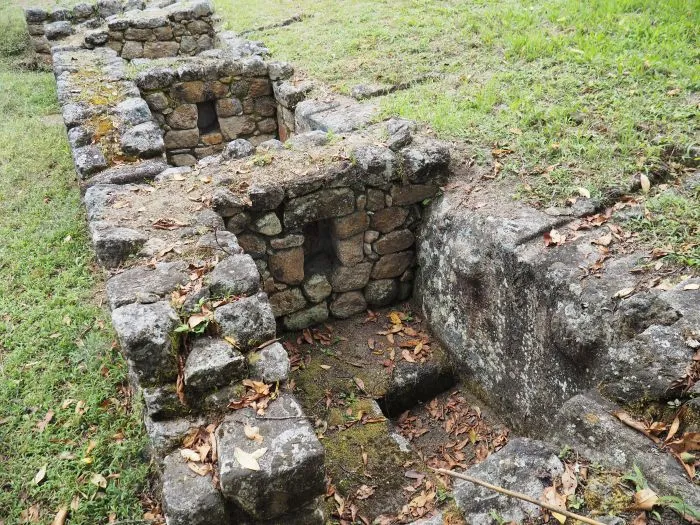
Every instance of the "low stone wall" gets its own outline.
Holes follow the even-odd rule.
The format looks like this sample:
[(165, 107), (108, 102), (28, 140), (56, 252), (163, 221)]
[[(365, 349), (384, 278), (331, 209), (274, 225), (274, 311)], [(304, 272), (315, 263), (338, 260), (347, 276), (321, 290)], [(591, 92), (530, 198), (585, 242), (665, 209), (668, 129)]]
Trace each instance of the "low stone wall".
[(213, 8), (208, 1), (193, 1), (191, 2), (179, 2), (160, 9), (148, 9), (138, 12), (127, 12), (106, 22), (108, 31), (106, 44), (117, 52), (125, 61), (140, 58), (147, 58), (151, 59), (183, 55), (191, 56), (213, 48), (215, 41), (215, 32), (212, 18)]
[(164, 140), (169, 162), (175, 166), (192, 165), (199, 159), (220, 152), (227, 142), (240, 138), (247, 138), (255, 145), (276, 137), (277, 128), (275, 100), (273, 96), (270, 76), (276, 72), (276, 63), (268, 64), (258, 57), (251, 57), (239, 61), (222, 58), (196, 58), (170, 66), (160, 66), (141, 72), (136, 79), (142, 97), (148, 104), (156, 121), (164, 132)]
[(58, 7), (48, 10), (37, 8), (30, 8), (25, 11), (25, 17), (33, 48), (41, 62), (47, 65), (51, 65), (51, 45), (55, 42), (71, 36), (77, 31), (94, 29), (100, 26), (106, 18), (120, 14), (124, 11), (143, 9), (146, 4), (141, 0), (129, 0), (123, 3), (118, 0), (100, 0), (94, 4), (79, 3), (71, 8)]
[[(232, 180), (216, 191), (212, 198), (213, 207), (225, 220), (228, 230), (236, 234), (243, 249), (255, 259), (263, 277), (263, 288), (269, 295), (275, 317), (281, 318), (286, 329), (297, 329), (324, 321), (330, 314), (342, 319), (364, 311), (368, 305), (375, 307), (388, 305), (411, 296), (415, 259), (414, 245), (423, 207), (438, 191), (438, 185), (446, 174), (449, 152), (445, 146), (435, 141), (422, 139), (413, 145), (408, 121), (390, 121), (385, 129), (396, 152), (386, 146), (362, 144), (350, 148), (348, 160), (324, 166), (322, 173), (291, 181), (279, 180), (271, 184), (278, 162), (285, 166), (300, 163), (296, 148), (304, 150), (303, 141), (327, 142), (329, 135), (319, 131), (290, 140), (285, 149), (269, 152), (276, 160), (271, 166), (254, 168), (252, 185)], [(204, 170), (215, 178), (229, 178), (212, 167)], [(394, 141), (400, 134), (402, 141)]]

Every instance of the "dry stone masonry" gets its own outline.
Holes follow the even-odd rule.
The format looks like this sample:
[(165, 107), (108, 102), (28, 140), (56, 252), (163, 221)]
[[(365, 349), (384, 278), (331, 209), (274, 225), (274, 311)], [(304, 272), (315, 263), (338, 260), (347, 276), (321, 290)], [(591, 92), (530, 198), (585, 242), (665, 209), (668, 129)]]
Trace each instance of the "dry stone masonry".
[[(38, 60), (51, 63), (97, 259), (108, 272), (107, 299), (133, 384), (143, 397), (152, 453), (162, 473), (162, 502), (169, 524), (322, 524), (325, 450), (296, 398), (285, 387), (291, 363), (278, 335), (396, 303), (414, 297), (462, 378), (519, 433), (573, 447), (598, 462), (622, 469), (640, 463), (653, 486), (699, 507), (698, 491), (674, 461), (661, 462), (642, 437), (609, 415), (619, 405), (690, 398), (677, 381), (687, 373), (700, 329), (697, 295), (688, 279), (664, 291), (642, 287), (634, 272), (640, 253), (612, 258), (600, 278), (581, 280), (579, 272), (599, 258), (593, 229), (562, 247), (545, 248), (540, 236), (553, 228), (563, 228), (596, 212), (592, 205), (551, 213), (530, 209), (486, 188), (459, 189), (449, 147), (402, 118), (379, 121), (377, 105), (338, 96), (315, 99), (312, 82), (298, 78), (289, 64), (271, 61), (263, 45), (215, 29), (212, 5), (201, 1), (152, 4), (104, 0), (67, 9), (27, 9), (26, 18)], [(549, 444), (518, 438), (473, 470), (474, 474), (537, 496), (544, 488), (532, 472), (561, 473), (562, 466)], [(401, 362), (392, 377), (395, 399), (392, 416), (452, 384), (452, 367), (433, 364), (422, 369)], [(535, 510), (492, 497), (471, 485), (456, 484), (455, 501), (470, 523), (489, 523), (490, 510), (497, 509), (505, 519), (522, 520)], [(195, 473), (181, 449), (209, 428), (212, 471)], [(262, 442), (246, 435), (254, 427)], [(416, 523), (438, 523), (438, 516)]]

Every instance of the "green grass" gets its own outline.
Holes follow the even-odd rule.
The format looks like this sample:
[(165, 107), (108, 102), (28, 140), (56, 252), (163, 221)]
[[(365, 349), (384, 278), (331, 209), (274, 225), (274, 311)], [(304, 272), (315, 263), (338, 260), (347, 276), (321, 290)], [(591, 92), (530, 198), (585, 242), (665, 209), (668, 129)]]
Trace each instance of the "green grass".
[[(69, 519), (71, 524), (107, 523), (111, 513), (118, 519), (140, 518), (143, 514), (139, 500), (149, 469), (141, 453), (146, 443), (137, 408), (132, 408), (122, 388), (126, 383), (126, 366), (115, 345), (107, 314), (98, 304), (101, 284), (86, 233), (86, 225), (64, 129), (57, 111), (53, 74), (21, 71), (11, 65), (14, 42), (21, 40), (21, 18), (17, 10), (0, 6), (0, 115), (0, 261), (0, 451), (0, 523), (19, 524), (22, 512), (38, 508), (41, 523), (50, 523), (60, 506), (79, 500)], [(90, 481), (96, 472), (109, 480), (106, 489), (100, 489)], [(37, 425), (50, 410), (55, 414), (42, 433)], [(37, 486), (32, 479), (45, 464), (47, 477)]]
[[(459, 139), (472, 145), (478, 162), (489, 165), (494, 144), (514, 152), (498, 160), (504, 165), (498, 177), (510, 185), (515, 195), (535, 205), (561, 204), (584, 186), (595, 199), (608, 195), (614, 187), (627, 187), (630, 181), (659, 161), (665, 144), (691, 145), (700, 143), (698, 124), (700, 97), (700, 0), (594, 0), (586, 3), (575, 0), (446, 0), (356, 0), (341, 2), (330, 0), (217, 0), (217, 9), (229, 29), (242, 30), (279, 21), (297, 12), (306, 15), (302, 22), (249, 35), (266, 43), (276, 58), (289, 60), (310, 75), (345, 93), (355, 84), (369, 82), (392, 83), (409, 80), (429, 71), (442, 74), (441, 79), (381, 98), (382, 115), (399, 115), (429, 124), (441, 137)], [(687, 260), (700, 265), (697, 253), (700, 237), (697, 227), (681, 242), (663, 228), (643, 237), (658, 246), (670, 246)], [(657, 218), (641, 228), (674, 220), (677, 207), (666, 207), (662, 198), (648, 208)], [(690, 213), (682, 212), (686, 219), (697, 215), (700, 205), (697, 199), (688, 199)], [(680, 167), (668, 173), (671, 181), (680, 174)]]

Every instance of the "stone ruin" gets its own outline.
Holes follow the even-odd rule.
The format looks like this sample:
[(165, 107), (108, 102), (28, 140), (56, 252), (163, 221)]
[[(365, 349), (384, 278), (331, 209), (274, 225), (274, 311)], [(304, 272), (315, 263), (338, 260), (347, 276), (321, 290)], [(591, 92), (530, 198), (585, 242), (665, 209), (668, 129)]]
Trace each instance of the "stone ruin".
[[(554, 251), (541, 243), (542, 233), (574, 226), (599, 211), (589, 202), (566, 209), (535, 210), (504, 198), (495, 188), (471, 182), (452, 146), (436, 140), (414, 123), (399, 119), (380, 121), (376, 105), (337, 96), (316, 98), (312, 83), (296, 76), (292, 65), (270, 60), (264, 45), (216, 30), (212, 5), (199, 1), (152, 5), (102, 0), (49, 12), (28, 8), (26, 17), (37, 59), (51, 64), (98, 261), (112, 273), (106, 285), (109, 307), (133, 384), (142, 394), (153, 456), (162, 472), (163, 505), (169, 524), (268, 523), (324, 523), (318, 500), (324, 493), (324, 448), (294, 395), (286, 391), (270, 401), (263, 418), (252, 408), (231, 411), (226, 407), (245, 390), (245, 379), (283, 385), (290, 375), (290, 360), (277, 335), (412, 299), (446, 350), (450, 363), (440, 366), (403, 363), (390, 384), (402, 410), (451, 386), (453, 370), (517, 432), (548, 443), (519, 438), (474, 469), (516, 489), (525, 482), (504, 467), (519, 457), (533, 459), (532, 470), (551, 459), (553, 447), (571, 446), (595, 461), (622, 469), (640, 464), (654, 486), (698, 506), (698, 491), (673, 461), (651, 450), (644, 438), (609, 415), (616, 406), (651, 400), (690, 399), (699, 386), (678, 387), (693, 359), (690, 344), (700, 333), (697, 293), (684, 290), (692, 278), (663, 291), (643, 286), (634, 272), (641, 254), (622, 254), (608, 261), (606, 272), (582, 281), (580, 271), (599, 260), (594, 228)], [(216, 424), (217, 477), (194, 475), (178, 450), (185, 435), (211, 424)], [(466, 482), (455, 486), (456, 504), (472, 523), (487, 523), (488, 507), (511, 519), (522, 519), (528, 513), (506, 498), (495, 501)], [(257, 447), (243, 432), (247, 425), (259, 427), (268, 448), (255, 471), (243, 467), (237, 451), (253, 452)], [(205, 312), (217, 332), (181, 334), (188, 316)]]

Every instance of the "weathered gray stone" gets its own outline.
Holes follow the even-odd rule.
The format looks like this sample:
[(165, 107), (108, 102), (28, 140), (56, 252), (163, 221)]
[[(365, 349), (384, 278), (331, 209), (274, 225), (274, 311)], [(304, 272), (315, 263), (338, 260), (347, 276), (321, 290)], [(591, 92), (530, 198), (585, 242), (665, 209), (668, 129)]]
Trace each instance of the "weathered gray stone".
[(271, 80), (285, 80), (291, 77), (294, 73), (294, 69), (292, 65), (286, 62), (280, 62), (274, 61), (268, 63), (268, 70), (269, 76)]
[[(222, 491), (225, 497), (230, 499), (256, 519), (272, 520), (307, 504), (324, 492), (324, 451), (310, 425), (303, 417), (303, 413), (297, 401), (289, 394), (285, 393), (269, 404), (266, 413), (267, 419), (256, 419), (253, 409), (241, 409), (227, 416), (217, 431), (217, 448), (219, 452), (219, 467)], [(250, 454), (261, 448), (268, 450), (257, 460), (261, 470), (255, 471), (244, 468), (234, 457), (234, 451), (238, 448)], [(245, 437), (244, 424), (258, 427), (258, 432), (263, 438), (263, 443), (258, 443)]]
[(141, 232), (132, 229), (117, 227), (102, 223), (90, 223), (92, 243), (98, 259), (102, 265), (108, 268), (112, 268), (120, 265), (131, 255), (137, 252), (149, 238)]
[(76, 149), (80, 147), (89, 145), (92, 140), (93, 136), (92, 132), (85, 127), (81, 126), (77, 126), (68, 130), (68, 139), (72, 149)]
[(225, 140), (232, 141), (242, 136), (252, 134), (256, 128), (256, 124), (254, 119), (247, 115), (239, 115), (241, 116), (223, 117), (219, 117), (219, 122), (220, 128)]
[(143, 56), (146, 58), (153, 59), (177, 56), (181, 46), (177, 42), (171, 41), (150, 41), (144, 43), (143, 52)]
[(272, 140), (267, 140), (263, 142), (258, 145), (258, 151), (265, 152), (274, 151), (278, 151), (284, 149), (284, 144), (280, 141), (276, 139), (270, 139)]
[(374, 250), (380, 255), (384, 255), (400, 251), (405, 250), (413, 245), (415, 239), (413, 233), (409, 230), (397, 230), (381, 236), (373, 245)]
[(73, 33), (72, 24), (68, 21), (62, 20), (54, 22), (46, 24), (45, 23), (44, 30), (47, 40), (55, 40), (63, 38), (69, 36)]
[(176, 149), (191, 148), (197, 146), (199, 139), (199, 130), (195, 127), (194, 129), (184, 130), (172, 130), (165, 133), (164, 141), (166, 149)]
[(373, 264), (369, 262), (363, 262), (352, 266), (345, 266), (339, 265), (334, 267), (330, 279), (333, 292), (345, 292), (355, 290), (359, 290), (365, 287), (368, 283)]
[(628, 470), (638, 466), (652, 487), (662, 494), (673, 494), (681, 497), (685, 503), (696, 508), (700, 508), (700, 493), (694, 485), (688, 482), (683, 469), (670, 454), (659, 453), (645, 436), (621, 423), (612, 413), (617, 409), (615, 405), (604, 400), (594, 392), (574, 396), (563, 405), (552, 421), (547, 438), (558, 446), (569, 446), (587, 458), (610, 468)]
[(225, 147), (222, 153), (222, 158), (227, 159), (236, 159), (246, 157), (252, 155), (255, 151), (254, 146), (248, 141), (244, 139), (237, 139), (228, 143)]
[(336, 296), (330, 304), (330, 311), (332, 315), (338, 318), (347, 318), (351, 316), (365, 311), (367, 307), (366, 301), (362, 292), (356, 291), (349, 291), (351, 292), (342, 293)]
[(385, 279), (397, 277), (404, 273), (414, 261), (415, 257), (413, 251), (405, 251), (386, 255), (380, 258), (374, 265), (371, 275), (372, 279)]
[(218, 263), (209, 276), (209, 286), (212, 295), (216, 297), (224, 297), (234, 295), (250, 295), (255, 293), (259, 290), (260, 284), (260, 276), (257, 268), (251, 256), (246, 254), (238, 254), (230, 256)]
[(226, 218), (226, 226), (227, 230), (235, 234), (239, 234), (243, 232), (250, 220), (249, 214), (241, 212)]
[(417, 203), (434, 196), (438, 192), (438, 187), (432, 184), (411, 184), (413, 185), (392, 186), (390, 193), (394, 206), (402, 206)]
[(222, 335), (234, 338), (243, 350), (248, 349), (274, 338), (276, 326), (275, 319), (266, 294), (261, 292), (254, 296), (241, 298), (236, 301), (217, 308), (215, 312), (215, 319), (220, 327)]
[(280, 220), (274, 212), (269, 212), (252, 219), (248, 227), (253, 231), (268, 236), (272, 236), (277, 235), (282, 232), (282, 226)]
[(168, 525), (219, 525), (227, 522), (227, 514), (224, 500), (221, 494), (214, 484), (210, 475), (202, 476), (192, 471), (187, 465), (180, 452), (176, 451), (165, 458), (163, 462), (163, 488), (162, 493), (164, 510)]
[(187, 265), (183, 262), (158, 262), (153, 269), (146, 267), (139, 267), (127, 270), (112, 277), (107, 281), (106, 292), (110, 309), (114, 309), (130, 303), (153, 303), (163, 299), (180, 285), (185, 284), (188, 280)]
[(207, 423), (202, 417), (184, 417), (171, 420), (159, 421), (155, 421), (146, 415), (144, 417), (144, 425), (150, 440), (148, 451), (151, 457), (159, 461), (167, 454), (180, 446), (185, 436), (193, 429)]
[(287, 380), (290, 370), (290, 362), (286, 351), (280, 343), (275, 342), (258, 351), (249, 353), (248, 358), (250, 377), (268, 383), (282, 382)]
[(98, 0), (96, 3), (96, 9), (98, 13), (101, 18), (107, 18), (114, 15), (120, 14), (122, 11), (122, 7), (121, 3), (117, 0)]
[(338, 259), (343, 266), (352, 266), (362, 262), (364, 258), (363, 245), (363, 241), (364, 235), (361, 233), (346, 239), (339, 239), (333, 238), (333, 246), (335, 254)]
[(170, 113), (165, 116), (168, 125), (175, 129), (182, 129), (186, 130), (196, 128), (197, 126), (198, 113), (196, 104), (180, 104)]
[(327, 320), (329, 315), (328, 307), (325, 301), (307, 309), (298, 311), (283, 318), (283, 324), (286, 330), (295, 331), (293, 330), (298, 330), (321, 323)]
[(95, 13), (92, 5), (85, 3), (80, 3), (73, 6), (72, 13), (73, 17), (80, 20), (84, 20), (94, 16)]
[(196, 246), (196, 250), (203, 250), (210, 251), (214, 254), (218, 254), (220, 257), (243, 253), (241, 246), (238, 243), (237, 237), (233, 234), (227, 231), (219, 231), (215, 233), (208, 233), (199, 237)]
[(278, 251), (269, 256), (268, 262), (270, 271), (275, 280), (292, 285), (300, 284), (304, 278), (304, 251), (302, 247), (299, 247)]
[(395, 152), (410, 144), (412, 140), (411, 132), (413, 123), (410, 121), (403, 119), (390, 119), (387, 123), (387, 131), (389, 135), (389, 139), (387, 141), (387, 147)]
[(133, 126), (144, 123), (151, 120), (151, 113), (145, 100), (139, 97), (131, 97), (117, 104), (115, 110), (122, 123), (127, 126)]
[(122, 48), (121, 55), (125, 60), (131, 60), (143, 57), (143, 43), (138, 41), (128, 40), (124, 44)]
[(332, 219), (332, 231), (334, 236), (340, 239), (345, 239), (364, 232), (369, 226), (369, 217), (365, 211), (359, 211), (343, 217), (339, 217)]
[(307, 306), (306, 299), (299, 288), (290, 288), (271, 295), (269, 298), (273, 313), (275, 317), (279, 317), (285, 315), (295, 312)]
[(335, 133), (344, 133), (365, 127), (375, 119), (378, 113), (378, 107), (373, 104), (362, 104), (351, 101), (321, 102), (314, 100), (305, 100), (298, 104), (295, 113), (295, 127), (300, 133), (314, 130), (331, 131)]
[(184, 382), (188, 390), (200, 395), (230, 384), (245, 377), (246, 371), (245, 357), (236, 349), (222, 339), (207, 337), (200, 337), (193, 340), (190, 353), (187, 358), (184, 371)]
[[(488, 457), (481, 463), (467, 469), (466, 474), (495, 485), (522, 493), (539, 500), (545, 488), (553, 485), (553, 481), (565, 471), (555, 451), (544, 443), (526, 438), (512, 438), (504, 448)], [(530, 517), (534, 518), (540, 515), (540, 508), (536, 505), (502, 495), (472, 483), (458, 480), (455, 484), (453, 491), (456, 503), (469, 524), (476, 525), (490, 525), (494, 522), (491, 513), (496, 512), (503, 520), (522, 523)]]
[[(409, 181), (415, 184), (423, 184), (427, 182), (438, 182), (446, 173), (446, 169), (450, 160), (450, 155), (448, 147), (444, 143), (433, 140), (426, 140), (425, 142), (417, 146), (412, 147), (402, 152), (402, 173), (407, 177)], [(424, 192), (429, 193), (427, 187)], [(427, 195), (424, 198), (431, 196)]]
[(83, 179), (97, 172), (107, 168), (107, 162), (99, 146), (93, 145), (89, 145), (73, 149), (72, 153), (78, 175)]
[(284, 189), (279, 185), (260, 185), (254, 183), (248, 191), (248, 196), (251, 202), (251, 209), (255, 211), (264, 211), (276, 209), (282, 202), (284, 198)]
[(331, 293), (333, 289), (326, 276), (326, 275), (320, 273), (316, 273), (309, 276), (307, 276), (302, 285), (302, 288), (305, 295), (311, 303), (319, 303), (328, 297)]
[(395, 172), (395, 156), (393, 152), (387, 148), (381, 146), (371, 145), (364, 145), (356, 148), (351, 152), (351, 156), (356, 164), (363, 170), (363, 179), (367, 185), (382, 186), (389, 182), (394, 178)]
[(109, 36), (107, 31), (103, 29), (95, 29), (97, 30), (86, 31), (84, 39), (86, 47), (93, 47), (102, 46), (106, 44), (109, 40)]
[(154, 67), (139, 73), (136, 78), (136, 83), (139, 88), (145, 90), (150, 90), (163, 89), (169, 87), (175, 79), (175, 73), (171, 68), (163, 67)]
[(142, 389), (145, 414), (154, 421), (159, 421), (181, 417), (188, 414), (189, 410), (187, 406), (183, 405), (179, 398), (174, 383), (162, 386), (146, 387)]
[(322, 131), (316, 130), (305, 133), (296, 134), (285, 143), (287, 148), (294, 149), (304, 149), (316, 146), (323, 146), (329, 142), (329, 133)]
[(186, 167), (195, 166), (197, 163), (197, 159), (195, 156), (188, 154), (173, 154), (170, 158), (171, 163), (175, 166), (182, 167)]
[(161, 131), (155, 123), (150, 121), (134, 126), (121, 135), (121, 145), (124, 153), (144, 158), (149, 158), (158, 156), (163, 153), (165, 146)]
[(218, 187), (212, 192), (212, 207), (217, 213), (223, 217), (230, 217), (239, 213), (246, 207), (245, 202), (242, 198), (226, 188)]
[(174, 380), (177, 375), (177, 349), (173, 335), (173, 331), (179, 324), (179, 318), (168, 302), (163, 301), (151, 304), (140, 304), (136, 303), (125, 305), (112, 311), (112, 322), (118, 337), (123, 352), (141, 382), (149, 384), (160, 384)]
[(246, 233), (238, 236), (238, 241), (245, 252), (253, 257), (265, 256), (267, 249), (267, 245), (264, 239), (257, 235)]
[(235, 98), (230, 98), (218, 99), (215, 104), (216, 113), (220, 117), (230, 117), (240, 115), (243, 113), (243, 108), (240, 100), (234, 97)]
[(367, 303), (373, 306), (386, 306), (391, 304), (397, 299), (398, 293), (398, 282), (394, 279), (384, 279), (380, 280), (375, 280), (368, 282), (364, 292)]
[(270, 240), (270, 244), (273, 249), (284, 249), (296, 247), (303, 246), (304, 242), (304, 236), (297, 234), (292, 234), (284, 237)]
[(346, 188), (322, 190), (314, 193), (289, 200), (285, 205), (284, 216), (284, 223), (286, 228), (297, 228), (318, 220), (347, 215), (354, 211), (355, 201), (353, 192)]
[(88, 187), (105, 184), (109, 185), (116, 184), (121, 185), (153, 179), (168, 168), (168, 164), (159, 159), (150, 159), (142, 162), (125, 164), (114, 166), (103, 171), (85, 181), (82, 185)]
[(30, 8), (25, 9), (25, 18), (28, 24), (39, 24), (47, 20), (49, 16), (47, 12), (43, 9), (30, 7)]
[(392, 231), (401, 226), (405, 221), (408, 216), (408, 209), (401, 207), (393, 206), (376, 211), (371, 217), (370, 223), (372, 228), (382, 233), (387, 233)]
[(303, 82), (298, 84), (294, 84), (290, 82), (273, 82), (273, 90), (275, 98), (281, 105), (290, 110), (294, 110), (299, 103), (304, 100), (313, 87), (309, 82)]

